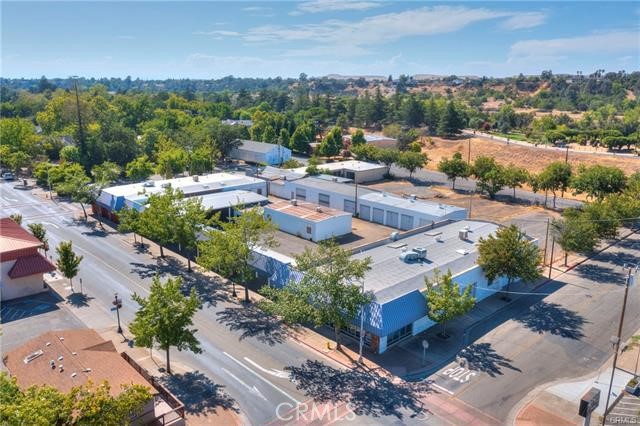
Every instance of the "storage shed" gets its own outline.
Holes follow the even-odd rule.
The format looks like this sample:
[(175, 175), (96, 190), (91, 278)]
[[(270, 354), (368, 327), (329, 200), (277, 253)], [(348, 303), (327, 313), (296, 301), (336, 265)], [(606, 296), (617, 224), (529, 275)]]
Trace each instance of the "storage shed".
[(315, 204), (294, 199), (289, 201), (284, 200), (264, 206), (264, 213), (265, 217), (269, 218), (283, 231), (293, 235), (316, 242), (343, 235), (348, 234), (352, 232), (352, 214), (343, 211), (322, 206)]
[(364, 220), (370, 221), (403, 230), (407, 230), (427, 225), (449, 219), (460, 220), (467, 218), (467, 210), (460, 207), (429, 202), (417, 199), (413, 196), (406, 198), (382, 192), (364, 194), (359, 197), (359, 217)]
[(230, 155), (231, 158), (244, 161), (250, 163), (272, 165), (281, 164), (291, 158), (291, 150), (280, 145), (254, 141), (248, 140), (242, 140), (239, 146), (231, 150)]
[[(355, 160), (344, 161), (319, 164), (318, 168), (322, 170), (326, 170), (333, 175), (351, 180), (356, 183), (363, 183), (383, 180), (387, 170), (385, 165), (378, 164)], [(306, 167), (302, 167), (293, 170), (298, 173), (306, 173)]]

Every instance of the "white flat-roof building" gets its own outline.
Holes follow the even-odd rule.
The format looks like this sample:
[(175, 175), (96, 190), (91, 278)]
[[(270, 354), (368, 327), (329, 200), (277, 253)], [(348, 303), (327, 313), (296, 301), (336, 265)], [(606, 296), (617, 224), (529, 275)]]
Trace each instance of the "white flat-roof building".
[[(397, 148), (398, 143), (397, 139), (396, 139), (382, 135), (365, 134), (364, 137), (367, 144), (375, 146), (381, 148)], [(352, 137), (351, 135), (348, 135), (344, 138), (350, 142)]]
[(270, 194), (286, 199), (294, 199), (311, 202), (323, 206), (345, 211), (353, 215), (357, 213), (359, 218), (403, 230), (411, 229), (450, 219), (465, 219), (468, 215), (467, 210), (459, 207), (412, 198), (405, 198), (395, 195), (372, 190), (365, 187), (320, 179), (316, 177), (310, 177), (291, 181), (270, 181)]
[(251, 163), (271, 165), (280, 164), (290, 159), (292, 154), (291, 150), (280, 145), (248, 140), (242, 140), (239, 146), (231, 150), (230, 155), (231, 158)]
[(296, 236), (316, 242), (343, 235), (348, 234), (352, 232), (352, 214), (343, 211), (322, 206), (308, 202), (297, 200), (292, 200), (288, 201), (282, 200), (263, 207), (265, 217), (269, 218), (283, 231)]
[[(321, 164), (317, 165), (319, 169), (328, 171), (333, 175), (352, 180), (356, 183), (362, 183), (383, 180), (387, 170), (386, 166), (378, 164), (355, 160), (348, 160), (346, 161), (334, 162)], [(306, 173), (306, 167), (300, 167), (302, 168), (292, 169), (297, 173)]]
[(216, 193), (237, 190), (244, 190), (253, 192), (265, 196), (267, 192), (266, 181), (241, 174), (223, 172), (205, 175), (199, 175), (161, 180), (152, 180), (144, 182), (110, 187), (103, 190), (93, 206), (94, 212), (117, 222), (117, 212), (126, 205), (131, 208), (140, 209), (146, 202), (150, 194), (162, 192), (168, 186), (182, 191), (185, 197), (200, 196)]
[(359, 217), (364, 220), (370, 221), (403, 230), (407, 230), (427, 225), (449, 219), (460, 220), (467, 218), (467, 210), (463, 208), (439, 203), (428, 202), (414, 198), (416, 197), (405, 198), (382, 192), (373, 192), (359, 196)]

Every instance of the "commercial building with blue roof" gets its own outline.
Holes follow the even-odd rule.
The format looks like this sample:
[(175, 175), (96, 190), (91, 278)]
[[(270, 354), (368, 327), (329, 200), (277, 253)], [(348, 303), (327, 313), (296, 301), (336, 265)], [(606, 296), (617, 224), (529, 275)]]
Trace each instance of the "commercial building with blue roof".
[[(481, 268), (475, 263), (478, 257), (477, 244), (480, 238), (485, 238), (497, 230), (499, 225), (489, 222), (473, 220), (463, 220), (444, 224), (419, 228), (405, 234), (406, 236), (394, 241), (389, 240), (378, 243), (375, 247), (360, 251), (352, 256), (356, 259), (371, 258), (371, 268), (364, 277), (364, 291), (370, 291), (374, 296), (374, 301), (365, 309), (364, 326), (364, 341), (375, 353), (382, 353), (389, 347), (421, 332), (436, 324), (427, 317), (427, 311), (425, 277), (432, 277), (437, 268), (443, 273), (450, 269), (461, 290), (473, 285), (472, 294), (480, 301), (503, 288), (508, 281), (502, 278), (489, 283)], [(359, 339), (360, 327), (359, 317), (345, 333)]]

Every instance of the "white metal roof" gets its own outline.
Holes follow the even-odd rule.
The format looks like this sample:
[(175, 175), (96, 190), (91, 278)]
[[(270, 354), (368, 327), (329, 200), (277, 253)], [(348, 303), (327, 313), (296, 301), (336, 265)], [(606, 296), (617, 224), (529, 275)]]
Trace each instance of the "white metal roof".
[[(476, 244), (481, 236), (485, 238), (499, 228), (497, 224), (479, 221), (463, 220), (426, 231), (355, 254), (353, 258), (360, 259), (368, 257), (372, 259), (371, 269), (366, 273), (364, 280), (366, 290), (375, 292), (377, 303), (383, 303), (397, 298), (412, 291), (425, 288), (424, 277), (432, 274), (437, 267), (444, 274), (449, 268), (454, 276), (474, 266), (478, 255)], [(411, 250), (415, 247), (425, 248), (427, 252), (426, 261), (420, 262), (406, 263), (398, 258), (404, 249)], [(461, 240), (458, 233), (468, 227), (468, 240)]]
[(436, 203), (416, 199), (406, 198), (386, 193), (371, 192), (363, 195), (359, 197), (361, 203), (369, 201), (370, 202), (407, 210), (414, 212), (426, 214), (432, 216), (441, 217), (456, 211), (464, 211), (465, 209), (460, 207)]
[(266, 202), (267, 198), (261, 195), (251, 191), (241, 190), (234, 190), (230, 191), (222, 192), (211, 194), (201, 196), (202, 204), (205, 209), (217, 210), (240, 205), (249, 205)]
[[(372, 163), (356, 160), (349, 160), (345, 161), (335, 162), (319, 164), (317, 167), (320, 169), (333, 171), (342, 170), (352, 171), (356, 172), (360, 171), (377, 170), (383, 169), (386, 170), (386, 166), (379, 164)], [(301, 167), (300, 168), (292, 169), (297, 173), (306, 173), (306, 167)]]

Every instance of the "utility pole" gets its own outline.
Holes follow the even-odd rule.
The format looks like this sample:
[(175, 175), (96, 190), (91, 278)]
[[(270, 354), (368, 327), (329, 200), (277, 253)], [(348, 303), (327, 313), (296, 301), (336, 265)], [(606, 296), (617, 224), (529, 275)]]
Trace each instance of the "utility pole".
[[(468, 218), (471, 219), (472, 203), (473, 194), (475, 191), (475, 187), (473, 190), (470, 190), (469, 197), (469, 199)], [(468, 146), (467, 161), (467, 162), (470, 167), (471, 155), (471, 138), (469, 138)]]
[[(358, 363), (362, 363), (363, 361), (362, 356), (364, 341), (364, 317), (365, 309), (364, 311), (365, 306), (363, 305), (362, 304), (360, 311), (360, 324), (359, 347), (359, 352)], [(363, 295), (365, 291), (364, 286), (364, 280), (363, 278), (361, 288)]]
[[(569, 163), (568, 162), (569, 150), (569, 146), (566, 147), (565, 156), (565, 164)], [(564, 196), (564, 188), (561, 192), (561, 198), (565, 197)]]
[(549, 270), (548, 279), (551, 279), (553, 262), (554, 251), (555, 243), (555, 235), (552, 240), (551, 251), (551, 256), (549, 262)]
[(543, 265), (545, 264), (546, 260), (547, 249), (549, 232), (550, 224), (550, 218), (548, 218), (547, 221), (546, 231), (545, 242), (543, 258)]
[(81, 159), (82, 161), (86, 160), (86, 147), (83, 128), (80, 108), (79, 95), (77, 81), (77, 77), (73, 75), (74, 83), (77, 112), (77, 117), (79, 136), (79, 140)]
[(612, 371), (607, 396), (602, 424), (604, 426), (609, 409), (610, 398), (617, 362), (624, 320), (628, 295), (628, 292), (632, 275), (632, 269), (630, 266), (625, 282), (625, 288), (621, 313), (617, 334), (613, 340), (614, 355)]

